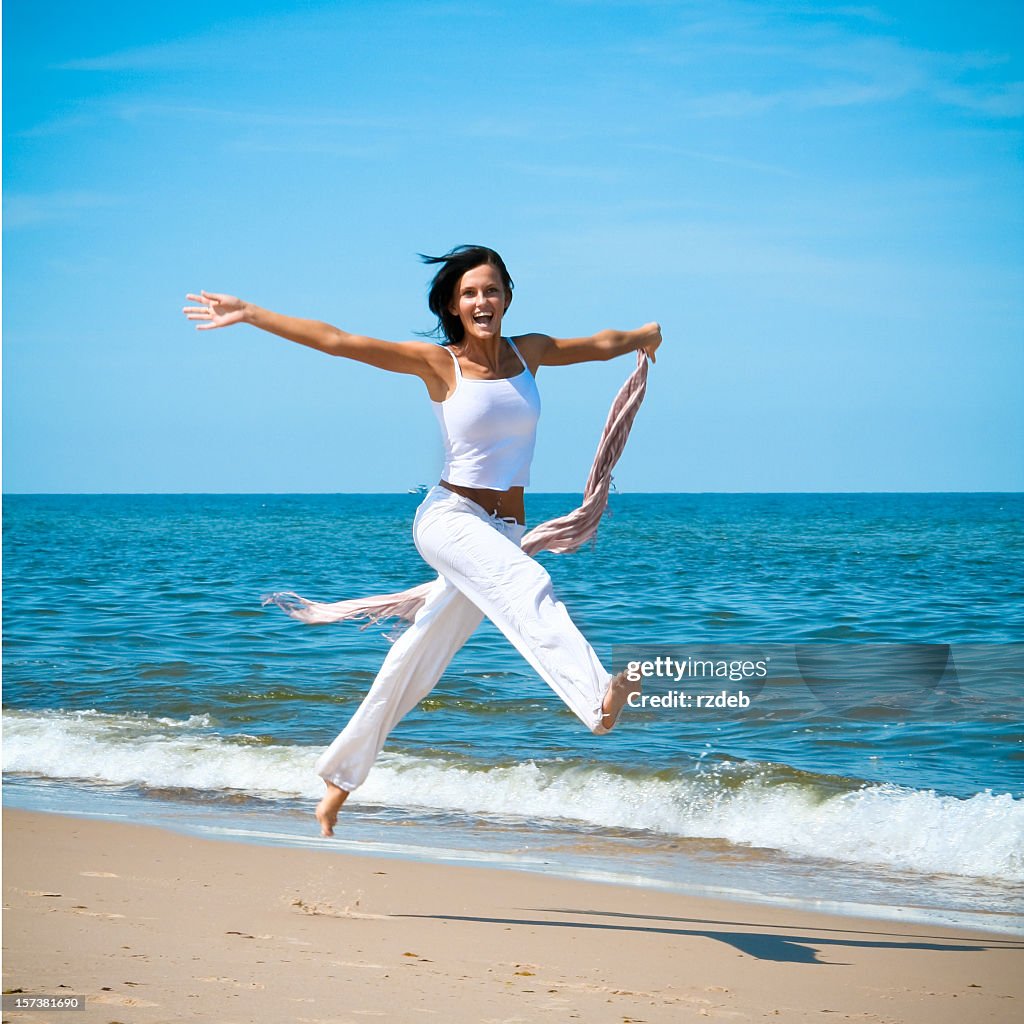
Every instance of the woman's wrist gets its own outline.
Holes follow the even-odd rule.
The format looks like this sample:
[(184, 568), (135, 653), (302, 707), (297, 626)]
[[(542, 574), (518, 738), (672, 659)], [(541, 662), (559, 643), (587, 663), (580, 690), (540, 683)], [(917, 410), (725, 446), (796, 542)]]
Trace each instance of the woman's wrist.
[(637, 352), (644, 348), (649, 340), (646, 329), (642, 327), (625, 332), (628, 339), (627, 346), (625, 351), (630, 352)]

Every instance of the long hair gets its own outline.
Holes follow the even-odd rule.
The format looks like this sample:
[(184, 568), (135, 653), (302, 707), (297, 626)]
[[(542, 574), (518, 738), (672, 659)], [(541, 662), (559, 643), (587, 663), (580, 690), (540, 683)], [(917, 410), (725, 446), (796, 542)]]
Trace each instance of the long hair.
[(449, 309), (454, 293), (463, 274), (479, 266), (488, 265), (495, 267), (501, 276), (510, 302), (514, 284), (500, 255), (490, 248), (473, 245), (459, 245), (442, 256), (418, 255), (425, 264), (442, 265), (432, 280), (428, 296), (428, 306), (439, 322), (433, 330), (425, 333), (444, 339), (444, 344), (458, 343), (464, 338), (464, 328), (459, 317), (452, 314)]

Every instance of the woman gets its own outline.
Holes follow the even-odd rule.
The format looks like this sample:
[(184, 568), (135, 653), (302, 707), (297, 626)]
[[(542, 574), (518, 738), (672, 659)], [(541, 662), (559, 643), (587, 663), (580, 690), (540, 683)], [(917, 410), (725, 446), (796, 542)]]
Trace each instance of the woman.
[(607, 359), (643, 349), (653, 362), (662, 339), (657, 322), (631, 331), (602, 331), (590, 337), (558, 339), (536, 332), (511, 338), (502, 335), (502, 322), (512, 300), (513, 283), (499, 254), (481, 246), (460, 246), (443, 256), (423, 258), (440, 267), (431, 284), (429, 303), (445, 343), (389, 342), (346, 332), (325, 323), (279, 315), (228, 295), (200, 292), (183, 311), (202, 331), (243, 322), (330, 355), (343, 356), (391, 371), (418, 376), (424, 383), (440, 424), (445, 446), (445, 464), (439, 484), (430, 491), (416, 513), (412, 534), (419, 553), (440, 574), (409, 629), (396, 640), (363, 703), (315, 766), (328, 789), (315, 810), (323, 836), (331, 836), (341, 805), (364, 780), (392, 728), (433, 688), (453, 656), (487, 615), (594, 734), (608, 733), (637, 684), (607, 672), (553, 594), (549, 574), (518, 547), (525, 530), (524, 488), (528, 483), (540, 406), (535, 377), (538, 368)]

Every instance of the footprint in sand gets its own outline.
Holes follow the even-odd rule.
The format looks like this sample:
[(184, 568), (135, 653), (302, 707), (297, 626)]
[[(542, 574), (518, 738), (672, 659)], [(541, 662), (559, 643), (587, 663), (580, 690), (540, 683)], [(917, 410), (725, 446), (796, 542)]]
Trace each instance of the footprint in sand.
[(262, 990), (266, 987), (261, 983), (257, 982), (245, 982), (223, 976), (209, 976), (207, 977), (199, 977), (194, 980), (209, 983), (224, 984), (239, 988), (254, 990)]
[(145, 1008), (159, 1006), (160, 1004), (133, 997), (121, 996), (113, 994), (103, 994), (101, 995), (88, 996), (86, 1000), (87, 1005), (95, 1004), (114, 1005), (125, 1007)]
[(315, 916), (323, 916), (343, 918), (357, 920), (389, 920), (388, 915), (375, 914), (361, 912), (350, 907), (340, 909), (326, 902), (312, 903), (296, 898), (290, 901), (290, 905), (308, 915)]

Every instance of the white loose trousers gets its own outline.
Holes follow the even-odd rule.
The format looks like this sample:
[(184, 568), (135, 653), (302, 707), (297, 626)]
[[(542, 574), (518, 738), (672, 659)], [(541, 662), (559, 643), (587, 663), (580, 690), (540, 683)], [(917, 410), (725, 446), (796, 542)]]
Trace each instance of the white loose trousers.
[(392, 646), (370, 690), (342, 732), (317, 761), (316, 774), (350, 792), (363, 783), (393, 727), (433, 689), (453, 657), (487, 615), (592, 733), (603, 734), (601, 705), (611, 677), (553, 593), (549, 573), (518, 547), (526, 527), (488, 514), (477, 503), (439, 486), (433, 487), (417, 511), (413, 528), (414, 541), (421, 556), (440, 574), (411, 625)]

